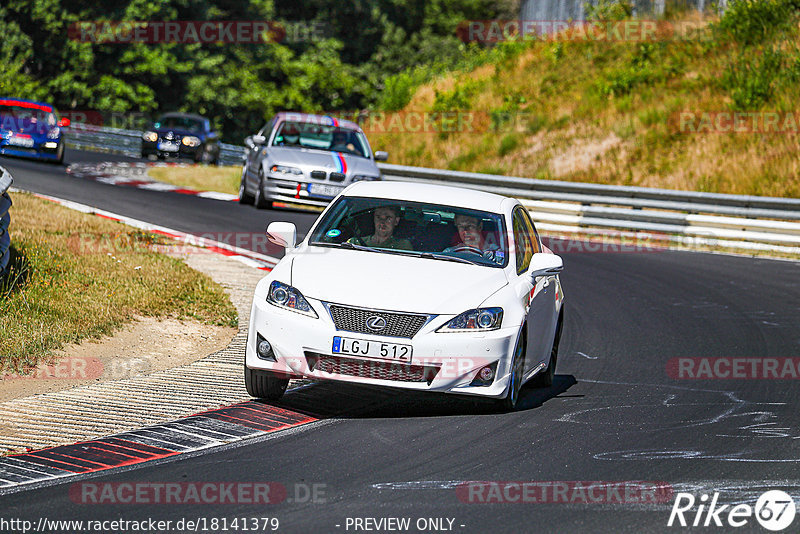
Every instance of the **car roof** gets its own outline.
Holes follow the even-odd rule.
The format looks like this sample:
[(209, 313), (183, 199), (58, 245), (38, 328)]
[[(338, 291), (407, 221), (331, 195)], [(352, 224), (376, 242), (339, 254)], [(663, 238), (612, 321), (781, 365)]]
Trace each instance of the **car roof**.
[(361, 128), (354, 122), (337, 118), (329, 115), (321, 115), (298, 112), (283, 111), (276, 114), (275, 118), (279, 120), (293, 120), (301, 122), (308, 122), (326, 125), (332, 125), (336, 127), (341, 127), (361, 131)]
[(347, 196), (362, 197), (369, 197), (382, 199), (437, 203), (445, 205), (475, 209), (496, 213), (502, 213), (502, 204), (508, 197), (486, 192), (444, 185), (391, 181), (360, 181), (347, 188), (343, 194)]
[(22, 105), (22, 107), (31, 107), (39, 109), (43, 111), (51, 112), (54, 111), (53, 107), (51, 104), (40, 102), (16, 98), (0, 97), (0, 105)]

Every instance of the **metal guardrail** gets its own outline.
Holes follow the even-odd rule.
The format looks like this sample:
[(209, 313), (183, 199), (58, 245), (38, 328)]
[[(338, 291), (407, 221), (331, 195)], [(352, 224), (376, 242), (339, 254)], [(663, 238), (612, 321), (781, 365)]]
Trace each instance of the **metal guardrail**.
[[(568, 233), (588, 233), (588, 229), (609, 231), (640, 232), (672, 236), (670, 240), (693, 245), (712, 245), (751, 250), (774, 250), (800, 255), (800, 199), (720, 194), (626, 186), (617, 186), (553, 180), (545, 180), (385, 164), (380, 164), (384, 179), (428, 183), (437, 183), (492, 192), (520, 199), (533, 214), (539, 228), (546, 231)], [(141, 132), (74, 124), (69, 130), (68, 144), (81, 148), (139, 155)], [(242, 162), (244, 147), (222, 143), (221, 164), (237, 165)]]
[[(139, 131), (97, 126), (79, 123), (73, 123), (66, 130), (66, 142), (68, 147), (81, 149), (127, 155), (133, 157), (141, 157), (141, 136), (143, 132)], [(241, 165), (244, 152), (244, 147), (224, 143), (220, 143), (220, 165)]]
[(539, 228), (546, 231), (570, 233), (589, 233), (586, 229), (597, 229), (632, 232), (679, 236), (675, 241), (690, 245), (705, 245), (754, 250), (772, 250), (800, 255), (800, 199), (719, 194), (626, 186), (619, 186), (513, 177), (395, 165), (381, 164), (384, 179), (429, 183), (439, 183), (497, 193), (518, 198), (533, 214)]
[(10, 232), (9, 234), (10, 218), (9, 209), (12, 204), (8, 191), (13, 181), (9, 172), (4, 168), (0, 166), (0, 278), (4, 275), (10, 259)]

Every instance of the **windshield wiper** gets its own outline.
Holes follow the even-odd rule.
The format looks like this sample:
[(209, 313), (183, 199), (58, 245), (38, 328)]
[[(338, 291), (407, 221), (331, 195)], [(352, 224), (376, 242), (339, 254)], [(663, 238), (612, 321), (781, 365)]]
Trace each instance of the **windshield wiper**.
[(435, 259), (454, 262), (463, 263), (474, 265), (483, 265), (483, 264), (464, 258), (439, 254), (428, 252), (422, 252), (417, 255), (422, 258)]
[(309, 243), (312, 245), (322, 246), (336, 248), (342, 248), (358, 250), (374, 252), (386, 252), (382, 250), (362, 245), (351, 243), (346, 241), (341, 243), (333, 243), (325, 242), (316, 241)]

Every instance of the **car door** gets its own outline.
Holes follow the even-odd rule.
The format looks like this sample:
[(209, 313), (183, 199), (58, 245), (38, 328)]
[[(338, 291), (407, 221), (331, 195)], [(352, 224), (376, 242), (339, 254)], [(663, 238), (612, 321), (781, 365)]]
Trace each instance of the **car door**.
[(543, 362), (547, 365), (549, 361), (549, 357), (555, 325), (555, 319), (553, 315), (555, 288), (550, 277), (539, 277), (535, 281), (531, 276), (531, 260), (533, 255), (542, 251), (541, 243), (533, 225), (525, 209), (521, 206), (517, 206), (513, 212), (512, 221), (516, 250), (517, 274), (520, 278), (519, 282), (527, 292), (527, 336), (525, 370), (526, 374)]
[[(533, 351), (534, 357), (530, 359), (531, 369), (542, 362), (549, 366), (550, 360), (550, 352), (553, 347), (553, 339), (558, 319), (558, 311), (556, 307), (556, 296), (558, 292), (558, 279), (554, 276), (539, 276), (535, 285), (528, 315), (528, 330), (529, 338), (528, 348)], [(528, 212), (520, 206), (519, 213), (524, 227), (523, 231), (531, 244), (531, 256), (543, 251), (542, 243)], [(533, 345), (529, 339), (533, 338)], [(529, 279), (531, 275), (526, 273)]]

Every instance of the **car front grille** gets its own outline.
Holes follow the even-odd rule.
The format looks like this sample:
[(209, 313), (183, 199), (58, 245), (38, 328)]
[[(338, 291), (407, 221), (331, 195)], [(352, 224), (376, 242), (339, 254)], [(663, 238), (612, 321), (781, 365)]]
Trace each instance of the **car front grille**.
[(329, 176), (329, 180), (336, 182), (343, 182), (345, 179), (346, 175), (343, 173), (335, 172), (331, 172)]
[(324, 171), (315, 171), (311, 171), (311, 173), (310, 174), (312, 178), (322, 180), (326, 179), (326, 172)]
[[(329, 308), (330, 314), (337, 330), (393, 337), (412, 338), (428, 322), (428, 316), (424, 315), (409, 314), (379, 311), (330, 304)], [(367, 325), (368, 320), (374, 317), (379, 317), (385, 320), (386, 324), (385, 328), (378, 330), (370, 329)]]
[(306, 351), (305, 354), (310, 370), (324, 372), (336, 375), (352, 376), (356, 377), (381, 380), (430, 384), (438, 373), (441, 367), (408, 364), (389, 361), (366, 360), (360, 359), (327, 355)]

